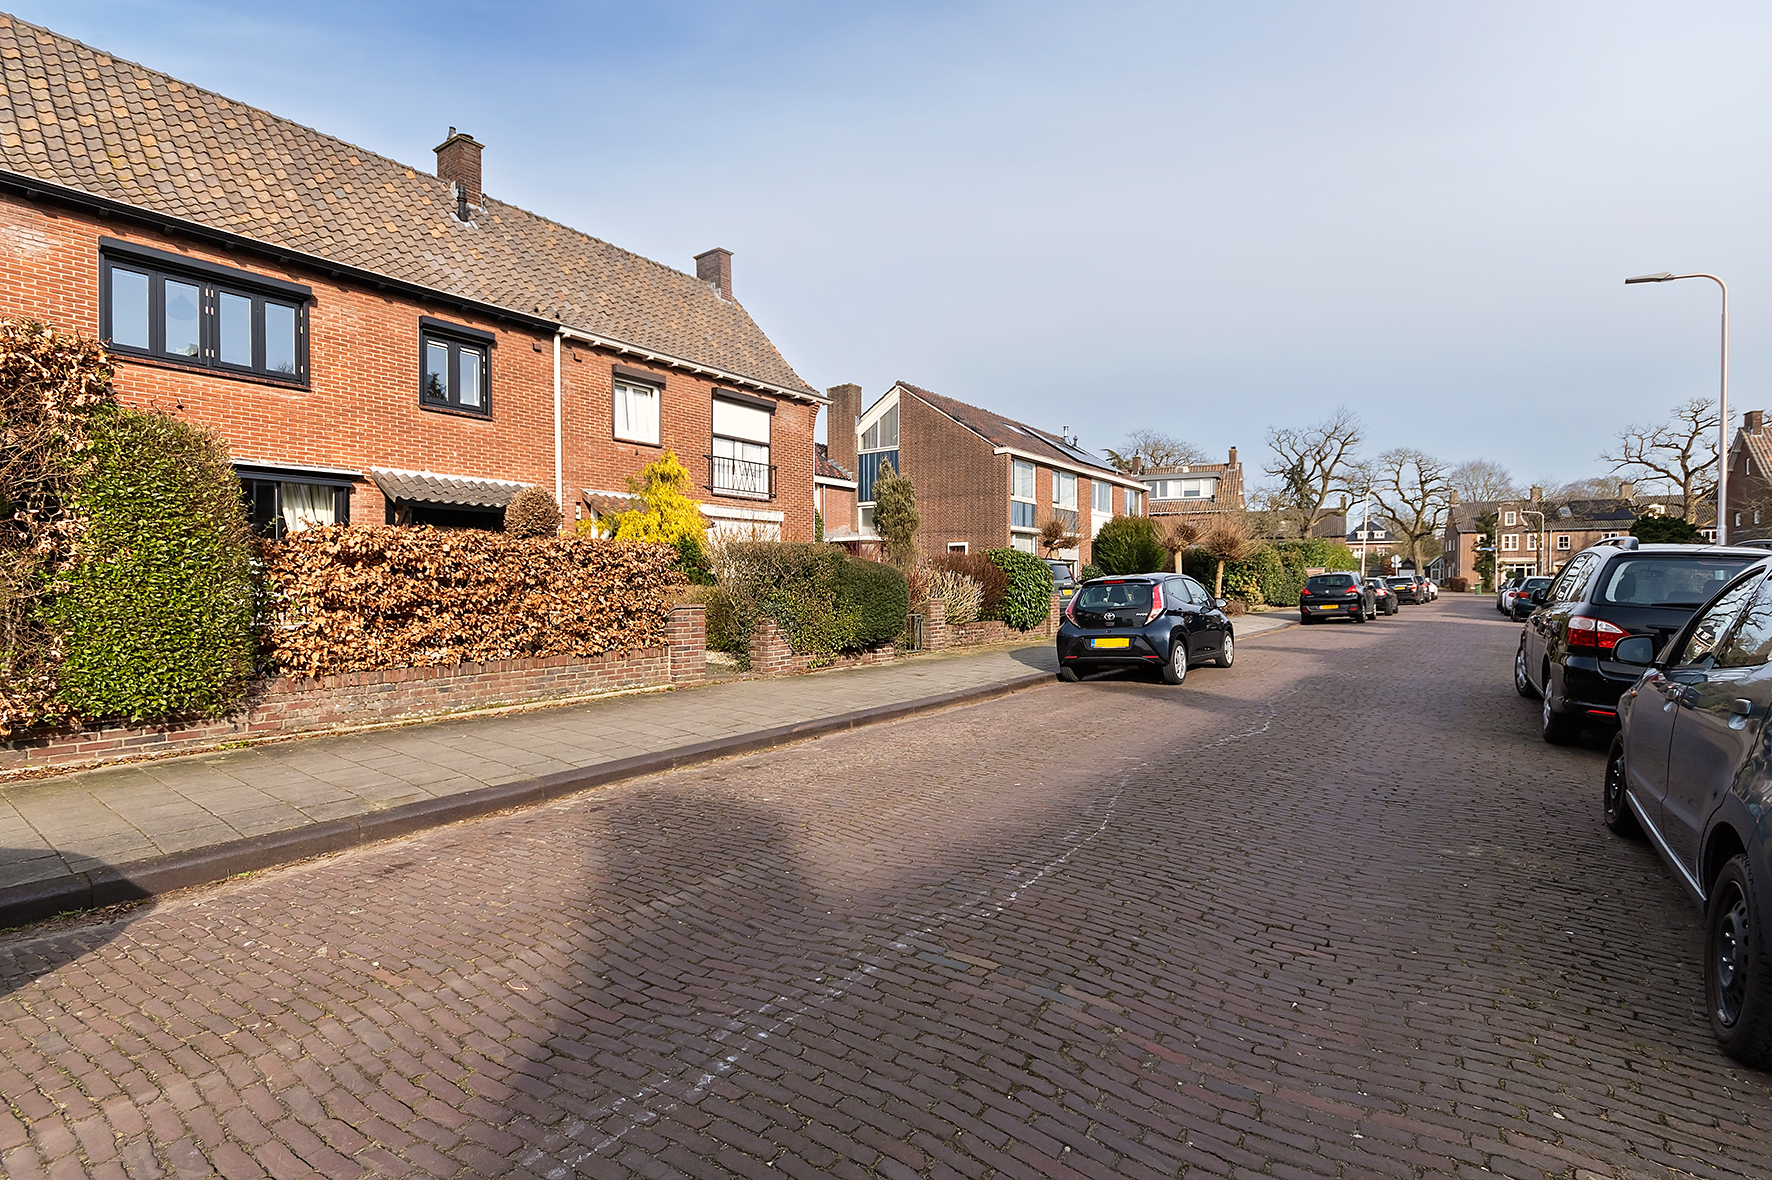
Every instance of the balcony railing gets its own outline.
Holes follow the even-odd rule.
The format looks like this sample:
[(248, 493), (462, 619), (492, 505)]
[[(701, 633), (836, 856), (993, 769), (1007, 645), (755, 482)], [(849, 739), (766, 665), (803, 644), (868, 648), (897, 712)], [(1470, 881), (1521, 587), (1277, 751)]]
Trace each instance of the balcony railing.
[(707, 455), (710, 467), (709, 489), (717, 494), (767, 500), (774, 500), (776, 490), (776, 466), (721, 456)]

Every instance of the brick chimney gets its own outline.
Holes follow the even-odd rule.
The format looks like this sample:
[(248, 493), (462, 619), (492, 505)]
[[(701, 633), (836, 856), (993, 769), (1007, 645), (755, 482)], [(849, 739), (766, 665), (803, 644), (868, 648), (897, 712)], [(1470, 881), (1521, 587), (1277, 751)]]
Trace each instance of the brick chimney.
[(1532, 486), (1530, 490), (1530, 501), (1533, 503), (1541, 502), (1543, 498), (1543, 488), (1540, 486)]
[(451, 127), (445, 141), (436, 147), (438, 177), (457, 186), (457, 203), (479, 208), (482, 204), (481, 169), (482, 145), (470, 136)]
[(1760, 410), (1746, 411), (1743, 415), (1742, 429), (1751, 433), (1757, 433), (1761, 431), (1764, 425), (1764, 411)]
[(1228, 466), (1232, 468), (1236, 467), (1238, 463), (1238, 451), (1237, 447), (1233, 446), (1229, 448), (1228, 457)]
[(1633, 481), (1621, 481), (1619, 485), (1619, 498), (1629, 501), (1634, 499), (1635, 491)]
[(731, 261), (732, 252), (723, 248), (715, 248), (695, 256), (697, 278), (716, 287), (722, 297), (729, 300), (733, 298)]
[(1450, 489), (1448, 493), (1448, 506), (1453, 507), (1459, 506), (1460, 501), (1459, 494), (1456, 489)]
[(827, 446), (830, 459), (853, 475), (857, 473), (857, 441), (855, 428), (862, 405), (862, 387), (851, 382), (826, 389), (831, 402), (827, 409)]

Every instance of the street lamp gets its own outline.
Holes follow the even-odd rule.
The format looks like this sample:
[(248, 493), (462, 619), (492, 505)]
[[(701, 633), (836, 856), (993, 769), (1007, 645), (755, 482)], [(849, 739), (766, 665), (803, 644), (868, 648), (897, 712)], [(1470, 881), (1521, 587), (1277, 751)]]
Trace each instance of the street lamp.
[(1717, 541), (1719, 545), (1727, 544), (1728, 531), (1726, 504), (1728, 433), (1730, 420), (1728, 404), (1729, 330), (1727, 285), (1718, 277), (1707, 273), (1673, 274), (1667, 271), (1625, 279), (1625, 284), (1656, 283), (1693, 278), (1710, 279), (1718, 284), (1722, 297), (1721, 326), (1721, 367), (1718, 471), (1717, 482)]
[(1521, 509), (1520, 515), (1537, 515), (1541, 522), (1535, 540), (1533, 564), (1534, 576), (1542, 576), (1543, 572), (1543, 547), (1545, 539), (1545, 515), (1542, 511)]

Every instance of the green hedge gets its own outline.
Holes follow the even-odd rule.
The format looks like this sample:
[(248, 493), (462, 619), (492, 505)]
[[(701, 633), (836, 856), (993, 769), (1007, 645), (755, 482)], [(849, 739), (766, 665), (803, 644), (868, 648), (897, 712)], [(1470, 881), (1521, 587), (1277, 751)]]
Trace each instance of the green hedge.
[(1007, 574), (1008, 586), (995, 616), (1016, 629), (1025, 631), (1044, 624), (1050, 612), (1054, 580), (1050, 567), (1033, 555), (1010, 549), (991, 549), (984, 555)]
[(1154, 522), (1145, 517), (1117, 516), (1103, 525), (1094, 538), (1091, 551), (1092, 563), (1098, 566), (1107, 574), (1136, 574), (1163, 571), (1169, 568), (1168, 554), (1160, 542)]
[(216, 435), (173, 417), (112, 407), (93, 417), (91, 448), (83, 457), (76, 483), (73, 512), (87, 521), (62, 593), (45, 609), (46, 621), (62, 636), (63, 660), (58, 677), (61, 697), (85, 719), (126, 718), (137, 721), (226, 712), (243, 698), (256, 654), (257, 593), (254, 572), (255, 544), (225, 447)]
[[(1353, 570), (1358, 568), (1358, 557), (1343, 544), (1325, 538), (1265, 545), (1246, 561), (1226, 564), (1225, 569), (1224, 592), (1226, 596), (1276, 606), (1296, 606), (1306, 577), (1305, 569), (1316, 567), (1334, 570)], [(1184, 555), (1183, 570), (1210, 589), (1216, 582), (1216, 560), (1203, 550), (1194, 547)]]
[(892, 567), (851, 557), (836, 547), (815, 543), (742, 542), (726, 544), (719, 579), (702, 597), (707, 609), (707, 636), (709, 647), (746, 656), (756, 623), (763, 617), (773, 618), (794, 653), (828, 655), (857, 651), (890, 641), (905, 631), (909, 607), (909, 588), (904, 573)]

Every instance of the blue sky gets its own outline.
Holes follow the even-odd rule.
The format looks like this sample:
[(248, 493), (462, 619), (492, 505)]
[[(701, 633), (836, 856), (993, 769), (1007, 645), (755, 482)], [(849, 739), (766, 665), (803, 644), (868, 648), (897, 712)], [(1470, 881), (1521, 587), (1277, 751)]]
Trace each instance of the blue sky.
[(1627, 274), (1715, 269), (1732, 283), (1734, 407), (1772, 409), (1772, 269), (1768, 257), (1772, 8), (1746, 5), (1548, 4), (598, 4), (252, 5), (160, 1), (16, 5), (18, 16), (425, 169), (450, 124), (484, 141), (488, 192), (674, 266), (717, 244), (734, 250), (735, 291), (805, 379), (821, 387), (853, 379), (874, 396), (898, 377), (1105, 446), (1148, 426), (1260, 462), (1269, 426), (1307, 423), (1346, 403), (1366, 419), (1371, 450), (1412, 444), (1449, 460), (1494, 458), (1525, 478), (1569, 479), (1604, 471), (1595, 456), (1623, 421), (1658, 419), (1679, 399), (1716, 393), (1716, 287), (1698, 282), (1625, 289)]

